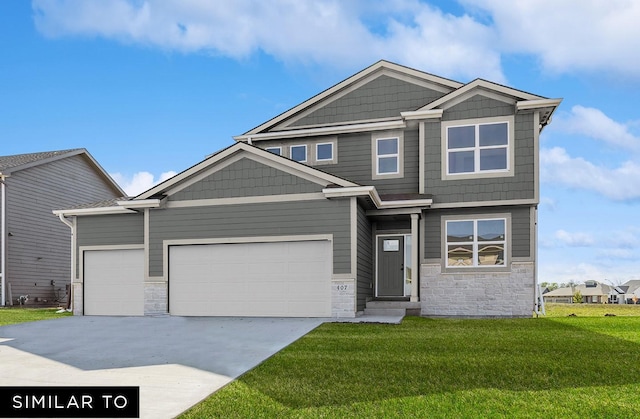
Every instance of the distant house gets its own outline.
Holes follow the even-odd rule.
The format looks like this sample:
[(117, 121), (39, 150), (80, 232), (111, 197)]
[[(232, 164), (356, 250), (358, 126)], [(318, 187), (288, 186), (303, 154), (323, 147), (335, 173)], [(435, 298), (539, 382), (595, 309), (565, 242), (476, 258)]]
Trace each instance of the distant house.
[(102, 200), (106, 198), (123, 196), (124, 192), (84, 148), (5, 156), (0, 156), (0, 240), (1, 306), (16, 304), (19, 296), (29, 295), (28, 305), (52, 305), (66, 300), (66, 285), (70, 283), (71, 238), (70, 229), (52, 214), (52, 210), (84, 202)]
[(624, 284), (619, 287), (624, 293), (622, 297), (621, 297), (626, 304), (636, 304), (640, 303), (640, 280), (630, 280)]
[(613, 290), (611, 286), (590, 280), (582, 284), (576, 285), (572, 287), (565, 287), (554, 290), (544, 294), (543, 295), (545, 303), (573, 303), (573, 297), (578, 291), (582, 296), (582, 303), (606, 303), (610, 302), (610, 296)]

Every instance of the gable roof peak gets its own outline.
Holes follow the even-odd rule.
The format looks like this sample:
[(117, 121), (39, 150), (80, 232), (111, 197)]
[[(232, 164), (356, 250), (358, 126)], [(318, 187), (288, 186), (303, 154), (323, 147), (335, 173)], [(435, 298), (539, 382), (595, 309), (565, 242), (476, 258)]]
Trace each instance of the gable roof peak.
[(326, 101), (331, 100), (353, 86), (369, 81), (383, 74), (394, 75), (398, 77), (409, 77), (421, 82), (439, 86), (444, 91), (452, 91), (461, 87), (464, 84), (459, 82), (395, 63), (385, 60), (379, 60), (373, 64), (288, 110), (250, 130), (239, 136), (234, 137), (237, 141), (241, 141), (250, 136), (265, 132), (308, 109)]

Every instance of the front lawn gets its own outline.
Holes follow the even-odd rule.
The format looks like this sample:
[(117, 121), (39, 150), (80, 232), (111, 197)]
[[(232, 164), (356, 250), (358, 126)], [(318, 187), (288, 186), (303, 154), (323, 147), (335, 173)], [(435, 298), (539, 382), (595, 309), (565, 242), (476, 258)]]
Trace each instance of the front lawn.
[(0, 326), (35, 321), (50, 319), (73, 315), (70, 312), (58, 313), (57, 314), (58, 308), (31, 308), (9, 307), (0, 308)]
[(401, 325), (359, 324), (324, 324), (181, 416), (185, 418), (230, 417), (468, 417), (523, 417), (628, 418), (640, 415), (640, 317), (581, 317), (555, 317), (524, 319), (461, 320), (406, 317)]

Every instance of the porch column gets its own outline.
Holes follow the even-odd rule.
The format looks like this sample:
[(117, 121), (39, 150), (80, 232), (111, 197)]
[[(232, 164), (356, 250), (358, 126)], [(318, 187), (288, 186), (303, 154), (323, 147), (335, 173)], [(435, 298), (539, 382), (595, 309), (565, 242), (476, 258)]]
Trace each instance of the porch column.
[(412, 274), (411, 283), (411, 292), (410, 301), (415, 302), (419, 301), (418, 291), (419, 271), (419, 262), (418, 258), (419, 252), (419, 241), (418, 237), (419, 229), (419, 214), (411, 214), (411, 270)]

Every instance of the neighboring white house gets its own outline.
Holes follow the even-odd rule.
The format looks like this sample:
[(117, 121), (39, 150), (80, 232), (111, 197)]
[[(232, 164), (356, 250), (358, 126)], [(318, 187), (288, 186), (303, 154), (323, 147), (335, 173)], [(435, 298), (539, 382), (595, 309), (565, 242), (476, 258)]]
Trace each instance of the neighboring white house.
[(582, 296), (582, 303), (607, 303), (611, 301), (610, 296), (612, 292), (615, 292), (611, 286), (590, 280), (578, 285), (567, 287), (559, 288), (544, 294), (544, 301), (547, 303), (573, 303), (573, 297), (578, 291)]
[(599, 303), (622, 304), (640, 304), (640, 280), (631, 280), (622, 285), (616, 286), (612, 286), (591, 280), (582, 284), (560, 288), (544, 293), (544, 301), (547, 303), (573, 303), (573, 297), (575, 293), (579, 291), (582, 296), (582, 303)]
[(631, 304), (635, 304), (640, 302), (640, 280), (629, 280), (624, 284), (618, 287), (625, 293), (621, 297), (622, 303)]

